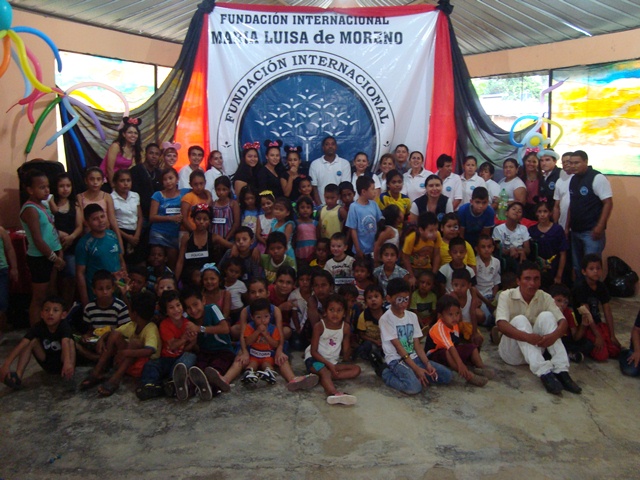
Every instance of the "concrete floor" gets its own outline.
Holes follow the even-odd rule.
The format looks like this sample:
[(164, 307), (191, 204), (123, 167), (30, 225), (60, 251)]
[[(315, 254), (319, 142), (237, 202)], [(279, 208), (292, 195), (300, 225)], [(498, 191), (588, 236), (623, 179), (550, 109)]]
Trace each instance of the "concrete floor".
[[(0, 385), (0, 479), (169, 479), (281, 478), (325, 480), (347, 479), (454, 479), (639, 478), (640, 426), (637, 413), (640, 380), (621, 376), (616, 360), (600, 364), (589, 361), (572, 366), (571, 375), (584, 389), (582, 396), (565, 393), (560, 397), (549, 395), (526, 367), (509, 367), (499, 360), (496, 347), (487, 343), (484, 360), (499, 370), (497, 378), (482, 389), (466, 385), (459, 377), (451, 386), (430, 388), (417, 397), (408, 397), (386, 388), (367, 365), (361, 377), (342, 386), (358, 398), (354, 407), (328, 406), (320, 387), (301, 393), (289, 393), (282, 384), (249, 391), (238, 385), (229, 393), (204, 403), (196, 399), (180, 404), (166, 398), (142, 403), (135, 398), (132, 381), (127, 383), (111, 398), (101, 399), (93, 392), (65, 393), (57, 380), (44, 374), (33, 361), (29, 368), (24, 391), (13, 392)], [(612, 301), (619, 340), (628, 345), (629, 333), (640, 304), (640, 297)], [(16, 343), (12, 341), (0, 348), (2, 360)], [(302, 371), (300, 353), (295, 353), (294, 370)], [(78, 380), (88, 371), (86, 367), (79, 369)]]

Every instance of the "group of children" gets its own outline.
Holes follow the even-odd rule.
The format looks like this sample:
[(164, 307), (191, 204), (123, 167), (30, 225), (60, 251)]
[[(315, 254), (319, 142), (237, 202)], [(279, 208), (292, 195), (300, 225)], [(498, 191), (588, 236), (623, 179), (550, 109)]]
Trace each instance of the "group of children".
[[(330, 404), (354, 404), (357, 398), (337, 388), (333, 381), (356, 378), (362, 371), (355, 361), (368, 360), (387, 386), (413, 395), (431, 383), (451, 383), (453, 370), (472, 385), (483, 386), (496, 374), (479, 356), (484, 341), (479, 326), (491, 327), (499, 290), (515, 287), (514, 266), (531, 254), (529, 230), (520, 224), (524, 207), (516, 201), (509, 205), (505, 223), (495, 227), (486, 187), (477, 187), (458, 213), (439, 215), (430, 211), (419, 212), (416, 224), (407, 223), (412, 204), (402, 192), (402, 174), (392, 169), (385, 174), (385, 193), (368, 175), (354, 175), (355, 186), (350, 182), (325, 187), (323, 207), (314, 204), (304, 178), (296, 183), (300, 194), (294, 207), (289, 199), (244, 185), (235, 200), (229, 178), (221, 174), (214, 181), (216, 200), (205, 187), (207, 177), (197, 169), (189, 175), (190, 190), (178, 189), (179, 174), (171, 167), (162, 171), (162, 189), (153, 194), (147, 216), (141, 209), (139, 196), (131, 191), (131, 174), (122, 169), (113, 176), (114, 191), (110, 196), (100, 190), (103, 180), (100, 170), (89, 168), (86, 177), (87, 191), (74, 198), (68, 175), (60, 177), (50, 200), (47, 176), (32, 170), (24, 181), (30, 198), (20, 214), (30, 243), (43, 259), (29, 261), (35, 287), (30, 331), (0, 367), (0, 378), (10, 387), (19, 388), (31, 355), (47, 371), (72, 379), (77, 356), (94, 364), (81, 389), (96, 387), (102, 396), (114, 394), (126, 374), (140, 379), (136, 394), (141, 401), (167, 394), (184, 401), (194, 394), (205, 400), (230, 389), (231, 383), (240, 376), (244, 385), (275, 384), (278, 371), (291, 391), (310, 388), (320, 383)], [(585, 256), (582, 271), (587, 285), (578, 284), (572, 299), (578, 319), (568, 307), (571, 292), (560, 284), (566, 247), (564, 243), (545, 244), (545, 235), (538, 235), (538, 250), (547, 252), (548, 288), (571, 325), (565, 343), (573, 361), (580, 361), (587, 354), (598, 360), (620, 356), (606, 289), (600, 280), (603, 265), (599, 257)], [(60, 290), (65, 298), (46, 296), (48, 276), (54, 268), (62, 279), (74, 278), (83, 309), (82, 320), (68, 314), (73, 284)], [(304, 350), (305, 375), (296, 376), (288, 360), (292, 350)], [(539, 205), (537, 233), (550, 232), (549, 205)], [(633, 344), (624, 361), (638, 369), (638, 345)], [(4, 245), (13, 272), (15, 258), (5, 240)]]

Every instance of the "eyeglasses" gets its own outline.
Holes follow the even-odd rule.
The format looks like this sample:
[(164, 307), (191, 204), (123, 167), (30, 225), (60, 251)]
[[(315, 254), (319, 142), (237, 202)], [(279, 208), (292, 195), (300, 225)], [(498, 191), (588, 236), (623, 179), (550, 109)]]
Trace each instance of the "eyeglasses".
[(406, 297), (397, 297), (395, 300), (396, 305), (401, 305), (405, 304), (409, 302), (410, 298), (409, 296), (404, 296)]

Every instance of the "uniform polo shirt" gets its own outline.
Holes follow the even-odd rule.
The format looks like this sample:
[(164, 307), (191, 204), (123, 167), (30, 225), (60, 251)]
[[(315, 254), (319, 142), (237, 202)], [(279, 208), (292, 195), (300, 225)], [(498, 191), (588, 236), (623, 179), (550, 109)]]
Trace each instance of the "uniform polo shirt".
[(417, 176), (413, 176), (410, 170), (403, 175), (404, 184), (401, 193), (407, 195), (412, 202), (426, 193), (426, 179), (434, 173), (424, 168)]
[(329, 184), (334, 184), (339, 185), (342, 181), (351, 181), (351, 166), (348, 161), (338, 156), (331, 162), (325, 161), (324, 156), (312, 161), (309, 172), (312, 185), (317, 187), (319, 198), (323, 198), (325, 187)]

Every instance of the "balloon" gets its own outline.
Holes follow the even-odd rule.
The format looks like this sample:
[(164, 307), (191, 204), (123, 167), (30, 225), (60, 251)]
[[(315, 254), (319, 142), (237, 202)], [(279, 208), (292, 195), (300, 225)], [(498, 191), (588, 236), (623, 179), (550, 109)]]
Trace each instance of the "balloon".
[[(34, 92), (31, 84), (22, 69), (19, 69), (20, 72), (22, 76), (25, 87), (25, 97), (27, 97)], [(14, 51), (16, 50), (11, 49), (11, 53), (12, 57), (16, 63), (17, 64), (19, 63), (19, 59), (18, 54)], [(20, 102), (17, 103), (22, 105)], [(10, 37), (5, 37), (8, 38)]]
[(129, 105), (127, 100), (122, 93), (110, 86), (102, 83), (96, 82), (83, 82), (73, 86), (66, 90), (65, 94), (70, 95), (74, 91), (82, 88), (89, 87), (93, 86), (103, 88), (110, 91), (116, 95), (121, 99), (123, 103), (125, 108), (123, 116), (129, 116)]
[(46, 117), (55, 107), (58, 104), (63, 100), (59, 97), (56, 97), (44, 110), (40, 116), (35, 124), (31, 135), (25, 149), (25, 153), (28, 154), (32, 149), (35, 139), (40, 128)]
[(49, 146), (55, 142), (58, 137), (64, 134), (69, 130), (75, 126), (79, 120), (79, 117), (69, 102), (69, 97), (62, 97), (62, 103), (67, 110), (71, 115), (72, 119), (68, 122), (57, 132), (51, 137), (47, 141), (45, 145)]
[(91, 109), (83, 103), (76, 99), (72, 97), (68, 97), (68, 100), (71, 105), (76, 106), (84, 111), (88, 115), (89, 115), (93, 122), (95, 126), (102, 141), (106, 141), (106, 136), (104, 131), (99, 120), (95, 114), (92, 109)]
[(3, 55), (2, 62), (0, 65), (0, 77), (2, 77), (8, 68), (10, 62), (11, 56), (10, 39), (7, 35), (3, 39)]
[(565, 79), (551, 86), (546, 89), (543, 90), (540, 95), (540, 102), (543, 109), (544, 109), (544, 98), (546, 95), (554, 90), (559, 87), (562, 86), (566, 79)]
[(25, 46), (21, 38), (16, 33), (11, 30), (7, 30), (7, 34), (12, 40), (18, 51), (18, 55), (20, 60), (20, 64), (25, 74), (35, 88), (46, 93), (50, 93), (52, 91), (50, 87), (42, 84), (34, 75), (29, 65)]
[(106, 110), (101, 105), (96, 102), (89, 96), (85, 93), (80, 91), (75, 91), (70, 95), (78, 96), (76, 97), (82, 98), (95, 108), (101, 110)]
[(515, 147), (522, 147), (526, 145), (523, 143), (519, 143), (515, 140), (514, 135), (514, 131), (516, 126), (520, 121), (528, 119), (536, 121), (536, 126), (534, 126), (532, 130), (537, 130), (539, 127), (539, 117), (532, 115), (526, 115), (522, 116), (515, 120), (511, 127), (509, 134), (510, 143)]
[[(74, 130), (72, 128), (69, 132), (79, 157), (80, 164), (82, 168), (86, 168), (86, 162), (85, 158), (84, 153), (79, 140)], [(60, 106), (61, 108), (61, 114), (63, 122), (68, 122), (69, 120), (68, 113), (63, 102)]]
[(11, 26), (12, 22), (12, 9), (8, 1), (4, 0), (0, 0), (0, 31), (4, 30), (8, 30)]
[(27, 116), (30, 123), (34, 124), (35, 120), (34, 121), (33, 111), (37, 100), (46, 95), (44, 92), (41, 92), (37, 90), (33, 91), (37, 94), (33, 98), (28, 105), (27, 110)]
[(50, 48), (55, 56), (58, 68), (58, 72), (62, 72), (62, 62), (59, 51), (57, 47), (50, 37), (38, 30), (30, 27), (22, 26), (18, 26), (11, 29), (17, 33), (29, 33), (37, 36), (47, 43)]

